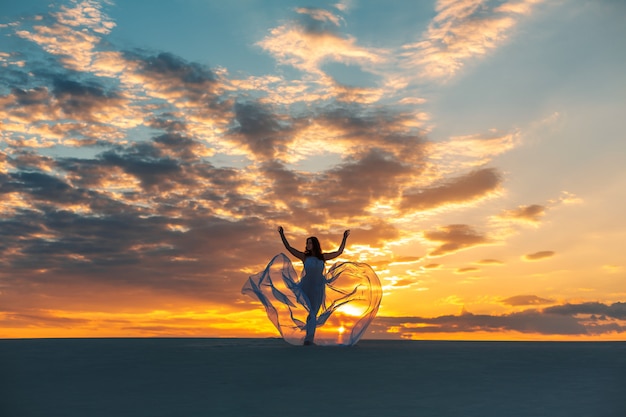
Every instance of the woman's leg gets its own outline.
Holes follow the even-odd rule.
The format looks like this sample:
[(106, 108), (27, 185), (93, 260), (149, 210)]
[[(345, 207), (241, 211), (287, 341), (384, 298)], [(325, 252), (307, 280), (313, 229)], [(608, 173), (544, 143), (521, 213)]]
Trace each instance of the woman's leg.
[(305, 338), (304, 343), (308, 345), (313, 343), (316, 329), (317, 321), (317, 315), (321, 306), (321, 300), (317, 300), (318, 297), (310, 297), (309, 299), (311, 303), (309, 313), (307, 317), (306, 324), (306, 334)]

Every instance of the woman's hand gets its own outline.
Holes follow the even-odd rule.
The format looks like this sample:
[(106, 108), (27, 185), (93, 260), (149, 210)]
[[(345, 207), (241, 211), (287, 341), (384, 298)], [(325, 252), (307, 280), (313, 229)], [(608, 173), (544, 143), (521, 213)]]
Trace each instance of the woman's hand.
[(350, 230), (345, 230), (343, 236), (344, 242), (347, 239), (350, 234)]
[(284, 234), (284, 230), (282, 226), (279, 226), (278, 229), (279, 234), (282, 234), (280, 235)]

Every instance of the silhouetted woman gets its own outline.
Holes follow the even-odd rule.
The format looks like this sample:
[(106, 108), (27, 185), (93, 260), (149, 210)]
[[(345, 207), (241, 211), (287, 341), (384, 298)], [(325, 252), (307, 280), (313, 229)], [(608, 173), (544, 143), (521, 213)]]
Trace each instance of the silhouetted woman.
[(306, 244), (304, 253), (291, 246), (285, 236), (283, 227), (279, 226), (278, 231), (285, 248), (295, 257), (301, 260), (304, 265), (304, 273), (300, 283), (300, 288), (308, 300), (308, 306), (309, 312), (306, 322), (306, 335), (304, 341), (304, 345), (309, 345), (313, 344), (316, 326), (317, 315), (324, 299), (326, 280), (324, 275), (325, 271), (325, 261), (336, 258), (342, 254), (345, 248), (346, 242), (350, 232), (349, 230), (344, 231), (342, 243), (337, 251), (327, 253), (323, 253), (319, 241), (316, 237), (310, 237), (306, 239)]
[(261, 303), (265, 309), (268, 318), (280, 333), (284, 340), (293, 345), (309, 345), (314, 344), (328, 346), (336, 345), (351, 346), (358, 342), (377, 313), (382, 296), (380, 281), (371, 267), (365, 263), (355, 262), (336, 262), (326, 270), (325, 261), (338, 257), (344, 250), (350, 231), (345, 230), (339, 250), (327, 253), (322, 252), (318, 238), (312, 237), (306, 239), (305, 251), (299, 251), (291, 246), (285, 236), (283, 227), (279, 227), (278, 231), (285, 247), (290, 254), (303, 262), (304, 267), (301, 274), (296, 273), (292, 261), (284, 252), (274, 256), (263, 270), (248, 277), (242, 288), (242, 293), (250, 296)]

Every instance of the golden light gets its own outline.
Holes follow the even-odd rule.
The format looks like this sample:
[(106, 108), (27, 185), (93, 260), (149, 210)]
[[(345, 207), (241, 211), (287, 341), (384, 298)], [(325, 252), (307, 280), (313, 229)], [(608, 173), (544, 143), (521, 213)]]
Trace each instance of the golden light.
[(365, 311), (365, 309), (363, 306), (344, 304), (337, 309), (337, 311), (349, 316), (359, 317), (362, 316)]

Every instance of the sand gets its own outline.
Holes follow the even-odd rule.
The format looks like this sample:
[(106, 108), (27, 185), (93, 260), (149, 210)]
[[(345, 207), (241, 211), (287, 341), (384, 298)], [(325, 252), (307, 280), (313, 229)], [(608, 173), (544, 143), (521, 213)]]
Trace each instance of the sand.
[(219, 416), (433, 416), (520, 417), (541, 416), (626, 417), (626, 342), (576, 343), (378, 341), (364, 340), (354, 347), (295, 347), (277, 339), (40, 339), (36, 340), (0, 340), (0, 417), (30, 417)]

